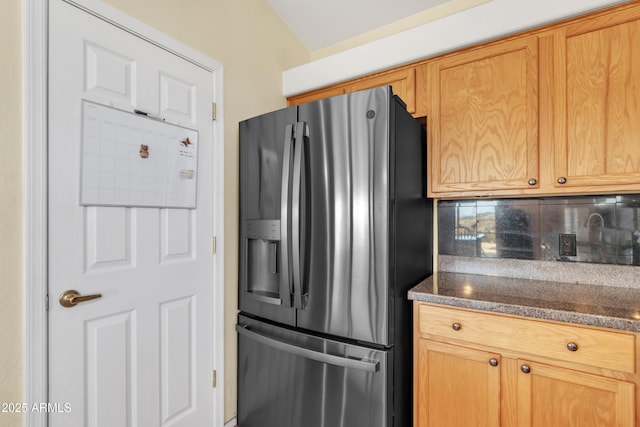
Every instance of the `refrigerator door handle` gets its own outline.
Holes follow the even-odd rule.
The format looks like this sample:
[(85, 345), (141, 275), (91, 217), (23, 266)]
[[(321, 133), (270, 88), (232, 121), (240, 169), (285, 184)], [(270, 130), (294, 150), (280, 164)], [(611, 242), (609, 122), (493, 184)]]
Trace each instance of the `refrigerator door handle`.
[(351, 358), (329, 354), (313, 350), (295, 345), (272, 338), (250, 330), (247, 325), (238, 324), (235, 329), (239, 334), (243, 335), (250, 339), (282, 351), (323, 363), (341, 367), (355, 369), (370, 372), (377, 372), (379, 369), (379, 362), (363, 359), (359, 359)]
[(292, 254), (293, 274), (294, 296), (294, 307), (298, 309), (304, 309), (303, 300), (303, 288), (302, 283), (304, 276), (304, 259), (305, 253), (304, 230), (301, 231), (301, 226), (305, 227), (305, 217), (304, 204), (306, 195), (304, 193), (305, 189), (304, 174), (307, 172), (304, 170), (305, 154), (305, 141), (308, 137), (309, 132), (307, 124), (299, 121), (296, 125), (296, 140), (294, 156), (293, 177), (292, 210)]
[(285, 130), (284, 151), (283, 156), (282, 177), (281, 200), (281, 225), (280, 229), (281, 261), (282, 265), (281, 272), (281, 296), (284, 306), (291, 307), (291, 294), (293, 290), (291, 286), (291, 271), (290, 267), (291, 249), (290, 235), (291, 227), (291, 217), (290, 213), (291, 207), (290, 201), (292, 176), (291, 175), (291, 153), (294, 141), (293, 124), (287, 124)]

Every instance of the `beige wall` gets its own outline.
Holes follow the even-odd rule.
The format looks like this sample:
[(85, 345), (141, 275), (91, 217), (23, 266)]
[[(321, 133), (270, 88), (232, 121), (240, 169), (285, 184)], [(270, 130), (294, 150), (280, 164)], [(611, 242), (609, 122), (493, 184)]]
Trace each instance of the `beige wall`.
[[(236, 343), (234, 329), (237, 299), (238, 122), (252, 116), (285, 106), (285, 100), (282, 96), (282, 71), (309, 61), (310, 55), (264, 0), (105, 0), (110, 4), (137, 19), (223, 64), (224, 68), (224, 93), (225, 139), (224, 143), (225, 181), (225, 318), (225, 419), (231, 419), (236, 413)], [(2, 149), (0, 161), (0, 402), (22, 402), (22, 313), (20, 301), (23, 292), (21, 268), (22, 253), (21, 122), (21, 0), (4, 0), (0, 17), (0, 134)], [(0, 413), (0, 426), (11, 427), (21, 425), (21, 417)]]
[[(0, 17), (0, 221), (0, 402), (22, 402), (22, 291), (21, 255), (22, 251), (21, 218), (22, 194), (21, 94), (21, 0), (4, 0)], [(17, 414), (0, 413), (0, 425), (4, 427), (17, 427), (21, 425), (21, 416)]]

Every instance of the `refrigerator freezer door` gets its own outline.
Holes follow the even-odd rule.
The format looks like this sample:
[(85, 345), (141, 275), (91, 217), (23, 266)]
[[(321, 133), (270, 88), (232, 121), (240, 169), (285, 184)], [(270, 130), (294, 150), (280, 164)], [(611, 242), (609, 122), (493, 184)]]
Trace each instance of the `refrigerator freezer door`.
[(289, 325), (295, 324), (295, 311), (292, 307), (292, 291), (290, 253), (290, 204), (293, 168), (293, 126), (297, 118), (297, 109), (293, 107), (260, 116), (240, 123), (240, 196), (239, 307), (242, 311)]
[(238, 370), (238, 425), (244, 427), (334, 427), (338, 426), (359, 427), (385, 427), (393, 425), (392, 412), (388, 406), (391, 401), (391, 382), (388, 375), (388, 367), (392, 365), (392, 351), (380, 351), (323, 339), (256, 321), (240, 315), (237, 328), (239, 347)]
[(302, 328), (328, 334), (387, 346), (392, 344), (389, 327), (391, 304), (389, 239), (390, 169), (390, 126), (391, 88), (385, 87), (313, 102), (299, 106), (299, 120), (309, 125), (309, 137), (306, 152), (308, 168), (306, 176), (308, 198), (306, 263), (303, 284), (304, 308), (297, 311), (297, 325)]

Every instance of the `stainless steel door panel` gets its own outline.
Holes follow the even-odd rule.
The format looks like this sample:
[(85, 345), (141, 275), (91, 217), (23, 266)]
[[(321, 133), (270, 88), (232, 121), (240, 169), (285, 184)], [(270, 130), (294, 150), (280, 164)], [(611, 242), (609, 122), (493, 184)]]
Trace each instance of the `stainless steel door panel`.
[[(289, 197), (288, 185), (283, 186), (283, 178), (288, 179), (289, 165), (284, 163), (286, 149), (290, 149), (292, 124), (297, 121), (297, 108), (292, 107), (241, 122), (239, 126), (240, 138), (240, 180), (239, 303), (240, 310), (279, 322), (291, 325), (295, 324), (295, 311), (292, 307), (289, 267), (287, 261), (289, 220), (286, 209), (283, 216), (282, 205), (283, 200)], [(291, 134), (286, 135), (287, 129)]]
[(300, 105), (299, 120), (309, 126), (309, 137), (306, 149), (308, 161), (307, 181), (308, 199), (307, 262), (303, 283), (304, 309), (297, 312), (297, 325), (306, 329), (383, 345), (391, 345), (388, 327), (390, 306), (389, 285), (389, 139), (390, 127), (389, 114), (391, 93), (389, 88), (380, 88)]
[(239, 320), (238, 393), (238, 425), (244, 427), (385, 427), (393, 425), (392, 411), (389, 407), (392, 397), (388, 369), (392, 364), (391, 352), (374, 350), (323, 339), (266, 324), (241, 316)]

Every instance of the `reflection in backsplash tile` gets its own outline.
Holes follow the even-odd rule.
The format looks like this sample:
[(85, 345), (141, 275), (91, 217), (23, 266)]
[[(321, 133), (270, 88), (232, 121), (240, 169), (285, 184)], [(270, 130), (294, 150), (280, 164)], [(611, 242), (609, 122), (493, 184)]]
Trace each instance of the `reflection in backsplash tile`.
[[(563, 197), (532, 199), (507, 199), (467, 201), (439, 201), (438, 206), (438, 217), (439, 253), (445, 255), (554, 261), (570, 261), (611, 264), (640, 265), (640, 195), (623, 195), (625, 196)], [(560, 255), (560, 238), (561, 234), (576, 237), (576, 255)]]

